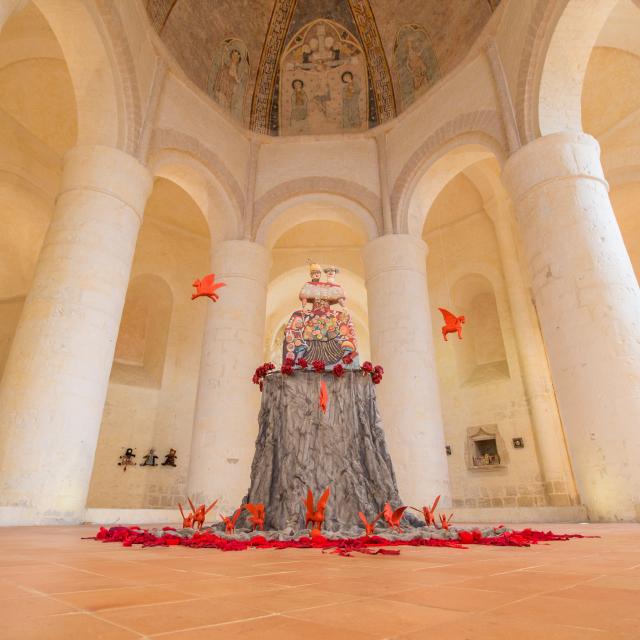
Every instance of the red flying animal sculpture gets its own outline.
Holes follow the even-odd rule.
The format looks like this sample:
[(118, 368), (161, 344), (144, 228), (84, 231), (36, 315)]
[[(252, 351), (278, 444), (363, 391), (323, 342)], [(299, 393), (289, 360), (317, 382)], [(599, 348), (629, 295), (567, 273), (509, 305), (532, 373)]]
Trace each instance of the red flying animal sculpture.
[(181, 515), (183, 519), (183, 528), (192, 528), (193, 524), (193, 520), (194, 516), (193, 512), (191, 512), (187, 515), (185, 516), (182, 505), (181, 503), (178, 503), (178, 505)]
[(401, 533), (403, 531), (400, 526), (400, 522), (403, 516), (405, 511), (408, 507), (406, 506), (402, 506), (394, 510), (392, 508), (388, 501), (385, 505), (383, 512), (384, 518), (387, 523), (392, 530), (395, 530)]
[(362, 512), (358, 512), (358, 514), (365, 527), (365, 535), (368, 537), (373, 535), (375, 531), (375, 527), (377, 522), (381, 516), (383, 516), (384, 512), (380, 512), (373, 520), (371, 523), (368, 522), (365, 516)]
[(423, 514), (424, 519), (427, 526), (435, 526), (435, 511), (441, 496), (438, 495), (430, 508), (427, 506), (423, 506), (421, 510), (414, 507), (409, 507), (418, 512)]
[(307, 511), (305, 521), (305, 527), (308, 528), (309, 522), (313, 522), (313, 528), (320, 532), (324, 521), (324, 513), (330, 494), (330, 487), (327, 487), (314, 508), (314, 501), (311, 489), (308, 489), (307, 499), (302, 501), (306, 506)]
[(445, 341), (448, 341), (447, 334), (452, 333), (457, 333), (459, 339), (462, 339), (462, 324), (466, 322), (465, 316), (456, 316), (451, 312), (443, 308), (439, 308), (439, 310), (443, 316), (445, 324), (442, 328), (442, 334)]
[(445, 515), (447, 514), (439, 514), (439, 517), (441, 524), (442, 529), (448, 530), (450, 526), (453, 515), (453, 513), (452, 513), (448, 516)]
[(235, 530), (235, 526), (239, 517), (242, 512), (242, 508), (238, 508), (230, 518), (221, 514), (219, 515), (225, 524), (225, 529), (227, 534), (232, 534)]
[(215, 303), (219, 298), (219, 296), (216, 292), (216, 290), (227, 285), (223, 282), (215, 283), (215, 274), (209, 274), (200, 279), (193, 280), (192, 286), (196, 288), (196, 293), (192, 294), (191, 299), (193, 300), (199, 297), (204, 296), (208, 297)]
[(265, 507), (263, 503), (259, 503), (255, 504), (251, 503), (248, 503), (243, 506), (249, 511), (250, 515), (248, 519), (252, 523), (253, 527), (253, 531), (260, 529), (264, 531), (265, 515)]
[(320, 387), (319, 402), (321, 410), (326, 413), (328, 402), (328, 391), (325, 382), (321, 381)]
[(193, 512), (193, 524), (200, 530), (204, 525), (206, 515), (214, 508), (218, 501), (216, 500), (207, 508), (205, 504), (199, 505), (197, 510), (189, 497), (188, 499), (189, 503)]

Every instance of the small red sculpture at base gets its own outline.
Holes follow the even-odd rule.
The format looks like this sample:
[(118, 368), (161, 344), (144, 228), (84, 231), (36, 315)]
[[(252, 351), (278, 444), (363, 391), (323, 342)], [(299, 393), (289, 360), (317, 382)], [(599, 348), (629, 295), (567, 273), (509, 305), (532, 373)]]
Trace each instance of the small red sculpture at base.
[(403, 516), (405, 511), (408, 507), (406, 506), (402, 506), (394, 510), (392, 508), (388, 501), (385, 505), (383, 513), (385, 520), (391, 529), (402, 533), (403, 531), (400, 526), (400, 522)]
[(219, 515), (225, 524), (226, 534), (233, 534), (235, 530), (235, 526), (240, 515), (242, 511), (242, 508), (238, 508), (230, 518), (221, 514)]
[(450, 526), (453, 515), (453, 513), (452, 513), (448, 516), (445, 515), (447, 514), (440, 514), (439, 517), (441, 524), (442, 529), (448, 530)]
[(362, 512), (358, 512), (358, 514), (365, 527), (365, 535), (368, 537), (374, 535), (375, 529), (376, 524), (380, 517), (383, 516), (384, 512), (380, 512), (373, 520), (371, 523), (368, 522), (365, 516)]
[(452, 333), (457, 333), (459, 339), (462, 339), (462, 324), (466, 322), (465, 316), (456, 316), (451, 312), (443, 308), (438, 309), (442, 313), (445, 324), (442, 328), (442, 334), (445, 341), (448, 341), (447, 334)]
[(441, 496), (438, 495), (430, 508), (427, 506), (423, 506), (421, 510), (414, 507), (409, 507), (418, 512), (423, 514), (424, 519), (427, 526), (435, 526), (435, 511)]
[(328, 391), (325, 382), (321, 381), (320, 389), (319, 402), (321, 410), (326, 413), (328, 402)]
[(306, 506), (307, 511), (305, 521), (305, 527), (308, 528), (309, 522), (313, 522), (313, 528), (319, 531), (321, 530), (324, 519), (324, 513), (330, 494), (330, 487), (327, 487), (318, 502), (316, 507), (314, 509), (314, 501), (311, 489), (308, 489), (307, 499), (302, 501)]
[(214, 508), (218, 501), (216, 500), (207, 508), (205, 504), (199, 505), (197, 510), (189, 497), (188, 499), (189, 503), (193, 512), (193, 524), (200, 530), (204, 525), (206, 515)]
[(248, 503), (244, 505), (246, 509), (250, 512), (249, 520), (253, 526), (252, 530), (260, 529), (264, 531), (264, 526), (266, 513), (265, 512), (265, 507), (263, 503), (251, 504), (253, 503)]
[(202, 296), (209, 297), (214, 303), (219, 299), (219, 295), (214, 292), (218, 289), (227, 285), (223, 282), (215, 283), (215, 274), (209, 274), (200, 279), (193, 280), (192, 286), (196, 288), (196, 293), (192, 294), (191, 299), (193, 300)]
[(177, 503), (183, 520), (183, 528), (193, 528), (193, 523), (194, 513), (192, 512), (185, 516), (182, 505), (181, 503)]

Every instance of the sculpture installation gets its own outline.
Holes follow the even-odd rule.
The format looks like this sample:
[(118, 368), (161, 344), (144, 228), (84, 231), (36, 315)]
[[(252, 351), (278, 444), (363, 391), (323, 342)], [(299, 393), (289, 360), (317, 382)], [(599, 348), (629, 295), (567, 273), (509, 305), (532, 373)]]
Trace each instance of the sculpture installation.
[(447, 334), (452, 333), (457, 333), (459, 339), (462, 340), (462, 324), (464, 324), (466, 320), (465, 316), (457, 316), (443, 307), (438, 310), (442, 313), (445, 324), (442, 328), (442, 333), (444, 341), (448, 341)]

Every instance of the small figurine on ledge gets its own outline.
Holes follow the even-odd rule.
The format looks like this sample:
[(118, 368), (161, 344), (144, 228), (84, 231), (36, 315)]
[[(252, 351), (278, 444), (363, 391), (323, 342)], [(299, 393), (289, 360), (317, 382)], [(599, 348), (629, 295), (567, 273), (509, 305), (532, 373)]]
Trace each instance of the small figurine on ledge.
[(144, 462), (139, 466), (158, 466), (156, 462), (158, 457), (155, 453), (155, 449), (152, 448), (148, 451), (150, 452), (143, 457)]
[(162, 466), (168, 466), (177, 467), (176, 462), (175, 462), (177, 458), (176, 451), (175, 449), (171, 448), (168, 454), (165, 455), (165, 460), (162, 464)]
[(120, 461), (117, 466), (122, 466), (125, 473), (128, 466), (137, 465), (133, 459), (137, 456), (133, 452), (133, 448), (127, 448), (124, 453), (119, 457)]

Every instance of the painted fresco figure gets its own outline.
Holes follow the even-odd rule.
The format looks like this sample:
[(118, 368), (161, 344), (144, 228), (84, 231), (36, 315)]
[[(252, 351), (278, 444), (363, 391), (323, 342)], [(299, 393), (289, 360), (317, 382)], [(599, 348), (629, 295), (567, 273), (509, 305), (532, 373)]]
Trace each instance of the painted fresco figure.
[[(303, 307), (292, 314), (285, 328), (285, 338), (283, 346), (283, 360), (296, 364), (302, 357), (310, 364), (316, 360), (322, 360), (329, 370), (338, 363), (343, 363), (346, 356), (351, 356), (354, 360), (347, 366), (359, 366), (357, 362), (357, 344), (354, 327), (348, 310), (344, 306), (346, 298), (343, 287), (335, 282), (336, 267), (330, 266), (323, 269), (327, 277), (326, 283), (320, 281), (322, 271), (320, 265), (310, 264), (310, 280), (301, 287), (299, 297)], [(339, 305), (339, 309), (332, 309), (333, 305)]]
[(292, 83), (293, 93), (291, 97), (291, 107), (290, 124), (291, 128), (297, 131), (302, 132), (306, 130), (306, 124), (308, 113), (308, 98), (306, 93), (304, 90), (304, 82), (299, 79), (295, 79)]
[(346, 129), (361, 128), (361, 123), (360, 106), (359, 102), (360, 94), (360, 88), (359, 84), (350, 71), (345, 71), (341, 77), (343, 83), (342, 94), (342, 126)]
[(213, 60), (208, 82), (208, 93), (222, 106), (226, 109), (238, 120), (243, 119), (245, 93), (250, 70), (247, 49), (243, 42), (236, 39), (226, 39), (221, 45)]

